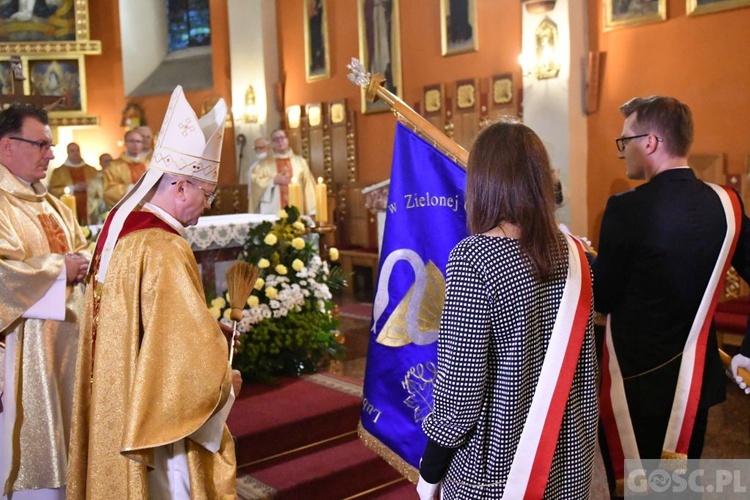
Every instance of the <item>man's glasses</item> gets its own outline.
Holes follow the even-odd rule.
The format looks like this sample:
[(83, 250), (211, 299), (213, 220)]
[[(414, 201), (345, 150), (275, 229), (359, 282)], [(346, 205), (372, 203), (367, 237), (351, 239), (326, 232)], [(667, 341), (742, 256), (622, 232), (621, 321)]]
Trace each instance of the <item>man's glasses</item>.
[[(624, 151), (629, 140), (650, 136), (650, 132), (645, 134), (641, 134), (632, 136), (623, 137), (619, 137), (615, 139), (617, 148), (619, 152), (624, 152)], [(663, 139), (659, 138), (660, 137), (655, 137), (658, 142), (663, 142)]]
[[(195, 187), (200, 190), (203, 194), (208, 205), (211, 206), (217, 197), (217, 193), (210, 193), (205, 190), (199, 186), (187, 180), (185, 180), (186, 183), (191, 185)], [(171, 185), (177, 184), (177, 181), (171, 183)]]
[(27, 139), (20, 137), (8, 137), (8, 138), (36, 146), (41, 153), (45, 152), (49, 150), (55, 146), (55, 144), (45, 141), (40, 141), (42, 140), (36, 141)]
[(271, 140), (273, 142), (281, 142), (289, 139), (285, 136), (275, 136), (277, 137), (272, 137)]

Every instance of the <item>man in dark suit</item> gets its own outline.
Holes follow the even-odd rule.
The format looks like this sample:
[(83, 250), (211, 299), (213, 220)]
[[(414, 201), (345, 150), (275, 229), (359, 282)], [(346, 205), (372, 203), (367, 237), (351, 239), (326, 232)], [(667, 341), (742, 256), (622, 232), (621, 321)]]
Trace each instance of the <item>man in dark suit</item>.
[[(620, 158), (625, 160), (629, 179), (645, 179), (645, 184), (609, 199), (602, 221), (599, 252), (594, 265), (595, 309), (609, 315), (610, 350), (603, 366), (602, 406), (603, 452), (612, 491), (615, 485), (611, 472), (614, 461), (632, 457), (633, 451), (643, 459), (659, 459), (667, 449), (666, 458), (699, 458), (702, 452), (709, 408), (725, 400), (725, 384), (714, 331), (710, 326), (713, 308), (704, 306), (719, 290), (708, 283), (724, 275), (723, 261), (731, 262), (744, 279), (750, 277), (744, 232), (750, 229), (737, 194), (699, 181), (686, 162), (693, 139), (693, 124), (689, 107), (673, 98), (655, 96), (647, 98), (634, 98), (619, 108), (625, 117), (622, 135), (616, 141)], [(609, 380), (612, 359), (617, 361), (632, 429), (630, 434), (617, 411), (608, 411), (609, 398), (617, 399), (609, 387), (617, 387), (616, 376)], [(675, 435), (681, 436), (681, 449), (669, 445)], [(736, 250), (732, 256), (732, 234), (739, 234)], [(674, 405), (680, 418), (669, 424)], [(686, 394), (683, 411), (679, 409), (680, 394)], [(732, 198), (737, 208), (732, 212)]]

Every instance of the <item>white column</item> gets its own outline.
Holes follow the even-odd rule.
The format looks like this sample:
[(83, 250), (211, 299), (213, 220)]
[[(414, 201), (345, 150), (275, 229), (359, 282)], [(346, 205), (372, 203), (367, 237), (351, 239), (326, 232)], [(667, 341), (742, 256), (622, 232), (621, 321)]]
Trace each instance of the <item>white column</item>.
[(546, 145), (554, 168), (559, 170), (566, 197), (565, 205), (557, 211), (559, 220), (569, 226), (573, 233), (585, 236), (588, 228), (586, 171), (587, 155), (587, 123), (584, 111), (586, 55), (588, 51), (586, 9), (585, 0), (557, 0), (554, 10), (541, 14), (531, 14), (522, 9), (522, 49), (524, 54), (535, 55), (535, 32), (540, 22), (547, 16), (556, 23), (559, 30), (558, 51), (561, 68), (558, 77), (539, 81), (534, 75), (524, 76), (523, 99), (524, 122), (537, 132)]

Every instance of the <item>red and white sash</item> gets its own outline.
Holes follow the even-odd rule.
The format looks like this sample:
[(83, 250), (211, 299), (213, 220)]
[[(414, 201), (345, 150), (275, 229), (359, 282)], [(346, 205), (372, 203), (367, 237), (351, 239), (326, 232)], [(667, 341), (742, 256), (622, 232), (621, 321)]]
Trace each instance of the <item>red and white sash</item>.
[(586, 331), (592, 303), (592, 289), (588, 262), (580, 243), (567, 234), (569, 270), (558, 313), (554, 325), (530, 408), (508, 476), (503, 497), (508, 498), (543, 498), (562, 421)]
[[(727, 224), (727, 232), (711, 276), (692, 325), (683, 351), (678, 380), (661, 458), (668, 459), (686, 459), (700, 397), (708, 335), (717, 301), (723, 289), (724, 279), (739, 237), (742, 215), (738, 197), (733, 190), (707, 183), (718, 195), (724, 208)], [(600, 398), (603, 426), (612, 467), (617, 483), (618, 494), (622, 494), (625, 459), (640, 459), (625, 394), (623, 380), (614, 348), (608, 315), (602, 360), (603, 374)]]

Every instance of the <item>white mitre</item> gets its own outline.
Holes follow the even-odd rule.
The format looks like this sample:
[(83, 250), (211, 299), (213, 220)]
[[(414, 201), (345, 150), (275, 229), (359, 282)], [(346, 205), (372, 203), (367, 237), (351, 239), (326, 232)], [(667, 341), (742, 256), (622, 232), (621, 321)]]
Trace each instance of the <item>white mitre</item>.
[(127, 216), (141, 203), (165, 172), (192, 178), (208, 183), (217, 184), (227, 109), (224, 99), (220, 99), (211, 111), (199, 119), (185, 98), (182, 86), (177, 86), (172, 94), (148, 169), (129, 192), (114, 206), (108, 218), (110, 222), (106, 239), (102, 251), (97, 277), (97, 281), (104, 282), (114, 248)]

